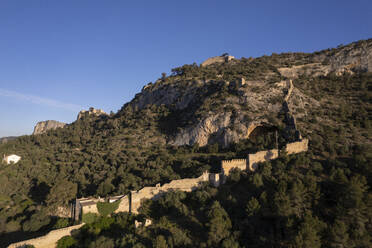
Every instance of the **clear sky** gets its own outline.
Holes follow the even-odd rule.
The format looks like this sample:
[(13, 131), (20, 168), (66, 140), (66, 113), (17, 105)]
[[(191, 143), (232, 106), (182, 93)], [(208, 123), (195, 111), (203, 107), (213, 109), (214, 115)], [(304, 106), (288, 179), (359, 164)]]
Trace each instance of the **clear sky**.
[(70, 123), (76, 119), (78, 112), (91, 106), (102, 109), (107, 112), (116, 111), (125, 103), (129, 101), (141, 90), (142, 86), (159, 78), (162, 72), (170, 73), (171, 68), (195, 62), (200, 63), (207, 58), (227, 52), (236, 57), (257, 57), (267, 54), (294, 51), (310, 52), (348, 43), (362, 39), (372, 38), (372, 0), (334, 0), (290, 1), (282, 0), (238, 1), (234, 0), (224, 1), (195, 0), (179, 1), (174, 0), (166, 1), (72, 0), (0, 0), (0, 137), (14, 135), (31, 134), (34, 126), (38, 121), (51, 119)]

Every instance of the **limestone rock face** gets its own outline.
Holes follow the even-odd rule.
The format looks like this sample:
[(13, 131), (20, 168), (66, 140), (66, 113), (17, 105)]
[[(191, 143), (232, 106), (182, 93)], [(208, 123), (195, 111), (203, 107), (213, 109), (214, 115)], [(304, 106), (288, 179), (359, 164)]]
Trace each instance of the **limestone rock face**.
[(38, 122), (34, 128), (33, 135), (36, 135), (44, 133), (51, 129), (62, 128), (66, 125), (68, 124), (60, 122), (53, 120), (46, 120), (48, 121), (44, 121)]
[(84, 110), (80, 111), (78, 115), (77, 120), (81, 119), (86, 116), (94, 115), (97, 116), (103, 115), (107, 115), (108, 114), (103, 111), (104, 110), (99, 109), (95, 109), (92, 107), (87, 111), (88, 110)]
[(345, 73), (353, 74), (355, 72), (372, 72), (372, 42), (370, 41), (359, 44), (357, 43), (353, 43), (347, 46), (341, 48), (334, 51), (329, 51), (314, 55), (314, 60), (320, 62), (288, 67), (278, 68), (278, 70), (282, 76), (293, 79), (298, 78), (299, 75), (314, 76), (325, 76), (330, 73), (334, 73), (337, 75), (341, 75)]
[(359, 45), (356, 43), (352, 43), (351, 45), (347, 46), (333, 54), (330, 58), (331, 71), (335, 71), (337, 75), (338, 74), (349, 71), (357, 71), (372, 72), (372, 42), (366, 42)]
[[(179, 145), (191, 145), (197, 143), (201, 146), (209, 144), (218, 143), (227, 146), (231, 143), (237, 142), (241, 139), (247, 138), (254, 128), (263, 125), (271, 125), (267, 116), (276, 116), (280, 109), (285, 96), (284, 92), (288, 86), (285, 84), (272, 84), (261, 81), (247, 81), (240, 79), (233, 83), (221, 80), (217, 81), (213, 80), (208, 80), (204, 81), (200, 80), (186, 81), (182, 80), (170, 83), (157, 83), (153, 85), (148, 85), (141, 93), (136, 95), (135, 99), (130, 104), (136, 109), (142, 109), (149, 105), (164, 105), (173, 111), (178, 112), (180, 116), (187, 121), (193, 119), (191, 124), (185, 125), (170, 136), (168, 140), (168, 144)], [(237, 90), (234, 94), (230, 94), (225, 98), (214, 99), (218, 96), (218, 92), (224, 88)], [(200, 110), (207, 106), (211, 110), (205, 113)], [(215, 95), (210, 92), (216, 91)], [(198, 116), (197, 120), (194, 116)]]

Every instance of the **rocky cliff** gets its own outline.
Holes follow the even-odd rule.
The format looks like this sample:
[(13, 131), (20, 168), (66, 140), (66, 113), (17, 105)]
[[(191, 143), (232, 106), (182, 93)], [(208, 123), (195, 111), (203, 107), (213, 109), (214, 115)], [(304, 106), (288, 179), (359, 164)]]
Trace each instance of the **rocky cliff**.
[(53, 120), (46, 120), (48, 121), (44, 121), (38, 122), (34, 128), (33, 135), (36, 135), (44, 133), (48, 131), (49, 130), (54, 129), (61, 128), (65, 127), (66, 123), (60, 122)]
[(330, 49), (312, 54), (312, 58), (315, 63), (304, 64), (287, 67), (278, 68), (279, 72), (284, 76), (292, 79), (297, 78), (301, 75), (312, 76), (325, 76), (330, 73), (334, 73), (339, 76), (345, 73), (352, 74), (356, 72), (372, 72), (372, 43), (371, 39), (366, 41), (359, 41), (337, 49)]
[(211, 143), (217, 142), (226, 145), (232, 142), (237, 142), (239, 139), (248, 137), (249, 131), (249, 127), (253, 125), (263, 125), (269, 122), (268, 117), (279, 112), (284, 95), (286, 85), (278, 85), (272, 84), (262, 81), (248, 81), (243, 85), (238, 83), (239, 79), (233, 82), (222, 80), (203, 80), (194, 81), (180, 80), (167, 84), (156, 84), (143, 90), (131, 103), (135, 108), (140, 109), (150, 105), (164, 105), (178, 115), (175, 125), (182, 127), (176, 133), (172, 133), (168, 142), (175, 145), (193, 144), (197, 143), (202, 146)]

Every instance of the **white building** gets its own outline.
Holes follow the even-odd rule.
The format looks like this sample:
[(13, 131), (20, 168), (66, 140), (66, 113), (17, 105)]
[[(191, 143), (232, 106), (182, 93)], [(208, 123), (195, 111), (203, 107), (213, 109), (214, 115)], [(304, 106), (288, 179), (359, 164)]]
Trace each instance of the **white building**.
[(13, 163), (15, 164), (16, 163), (21, 159), (21, 157), (17, 155), (13, 154), (12, 155), (6, 156), (4, 155), (3, 161), (8, 164)]

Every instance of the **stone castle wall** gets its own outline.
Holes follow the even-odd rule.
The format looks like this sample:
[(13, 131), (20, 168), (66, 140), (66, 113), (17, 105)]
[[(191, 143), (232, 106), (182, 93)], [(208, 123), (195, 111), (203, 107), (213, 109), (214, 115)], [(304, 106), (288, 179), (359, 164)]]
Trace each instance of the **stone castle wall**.
[(156, 200), (164, 194), (171, 191), (178, 190), (189, 192), (194, 190), (198, 188), (202, 182), (209, 181), (210, 175), (209, 173), (205, 172), (200, 177), (196, 178), (188, 178), (184, 179), (174, 180), (161, 186), (159, 184), (154, 187), (145, 187), (138, 191), (131, 192), (131, 212), (137, 213), (142, 201), (145, 199), (151, 199)]
[(284, 100), (286, 103), (289, 99), (293, 91), (294, 87), (292, 81), (293, 80), (287, 80), (287, 84), (288, 90), (286, 95), (285, 96)]
[[(130, 212), (137, 213), (143, 199), (151, 199), (155, 200), (162, 196), (165, 193), (175, 190), (179, 190), (189, 192), (194, 190), (198, 188), (202, 182), (209, 182), (213, 185), (217, 187), (220, 183), (220, 178), (219, 174), (204, 172), (200, 177), (196, 178), (188, 178), (184, 179), (174, 180), (161, 186), (160, 184), (153, 187), (145, 187), (137, 191), (132, 191), (130, 195), (114, 197), (109, 198), (109, 202), (120, 200), (120, 203), (115, 213), (122, 212)], [(81, 210), (83, 214), (90, 213), (95, 213), (99, 214), (96, 204), (88, 204), (91, 203), (96, 203), (104, 199), (87, 198), (82, 200), (78, 199), (76, 204), (81, 206)]]
[(209, 58), (200, 64), (202, 65), (200, 66), (206, 66), (216, 63), (221, 63), (228, 62), (233, 59), (234, 59), (234, 56), (217, 56)]
[(221, 171), (223, 175), (228, 176), (231, 169), (236, 168), (240, 169), (241, 170), (246, 170), (247, 168), (247, 159), (233, 159), (231, 160), (222, 160), (221, 163)]
[(254, 171), (257, 167), (259, 162), (264, 162), (272, 160), (278, 158), (279, 154), (279, 153), (278, 149), (274, 149), (270, 150), (260, 151), (259, 152), (252, 154), (248, 154), (248, 168), (249, 170)]
[(289, 154), (294, 154), (307, 151), (308, 149), (308, 144), (309, 140), (307, 139), (302, 139), (302, 140), (294, 142), (288, 143), (286, 145), (285, 150), (289, 156)]
[(51, 231), (47, 234), (41, 237), (36, 238), (11, 244), (7, 247), (10, 248), (22, 247), (26, 245), (32, 245), (36, 247), (34, 248), (51, 248), (56, 247), (57, 243), (58, 240), (65, 236), (70, 235), (71, 235), (71, 231), (78, 229), (84, 225), (85, 223), (60, 229)]
[(115, 210), (115, 213), (124, 212), (129, 212), (130, 210), (130, 200), (128, 195), (125, 196), (121, 198), (120, 199), (120, 203), (118, 207), (119, 208)]

